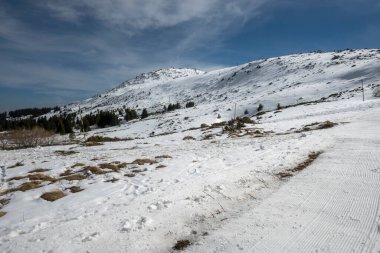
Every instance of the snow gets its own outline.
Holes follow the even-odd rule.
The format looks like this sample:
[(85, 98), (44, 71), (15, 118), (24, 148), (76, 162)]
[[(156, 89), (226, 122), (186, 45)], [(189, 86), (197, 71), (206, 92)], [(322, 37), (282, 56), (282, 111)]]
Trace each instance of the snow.
[[(13, 177), (28, 175), (30, 171), (38, 168), (49, 169), (42, 174), (57, 178), (68, 169), (89, 177), (79, 181), (60, 180), (55, 182), (42, 182), (42, 187), (23, 192), (19, 191), (0, 196), (10, 200), (0, 210), (7, 213), (0, 219), (0, 252), (170, 252), (178, 240), (189, 240), (192, 244), (184, 251), (193, 252), (358, 252), (378, 252), (380, 248), (379, 220), (380, 180), (380, 138), (379, 134), (380, 114), (380, 99), (372, 97), (372, 91), (380, 81), (380, 77), (374, 74), (380, 67), (379, 50), (357, 50), (331, 53), (294, 55), (252, 62), (241, 66), (208, 72), (186, 69), (168, 69), (144, 74), (100, 96), (81, 102), (86, 114), (96, 110), (127, 107), (149, 108), (151, 112), (161, 109), (165, 104), (193, 100), (197, 106), (168, 113), (152, 115), (146, 119), (128, 122), (116, 127), (93, 130), (88, 134), (131, 139), (91, 147), (78, 144), (0, 151), (1, 190), (17, 187), (30, 179), (9, 180)], [(248, 124), (239, 135), (229, 135), (220, 128), (200, 129), (202, 123), (210, 124), (231, 119), (234, 115), (234, 105), (237, 103), (237, 116), (244, 116), (244, 109), (249, 110), (249, 116), (255, 115), (258, 104), (262, 103), (267, 112), (259, 117), (251, 117), (257, 124)], [(311, 152), (324, 152), (309, 167), (285, 180), (275, 175), (293, 168), (305, 160)], [(86, 166), (99, 166), (105, 163), (118, 164), (127, 163), (119, 171), (100, 174), (80, 172)], [(308, 131), (298, 131), (308, 124), (327, 121), (339, 124), (332, 128)], [(66, 196), (53, 202), (40, 199), (41, 194), (53, 190), (62, 190)], [(143, 158), (157, 160), (152, 164), (131, 164), (134, 160)], [(359, 88), (361, 79), (365, 80), (365, 102)], [(73, 193), (67, 188), (78, 185), (83, 191)], [(277, 103), (289, 107), (276, 111)], [(265, 134), (242, 134), (259, 130)], [(66, 110), (76, 110), (77, 105), (69, 105)], [(196, 140), (184, 141), (185, 136), (192, 136)], [(74, 151), (67, 155), (55, 151)], [(340, 60), (331, 60), (335, 55), (340, 55)], [(22, 166), (9, 168), (20, 161)]]

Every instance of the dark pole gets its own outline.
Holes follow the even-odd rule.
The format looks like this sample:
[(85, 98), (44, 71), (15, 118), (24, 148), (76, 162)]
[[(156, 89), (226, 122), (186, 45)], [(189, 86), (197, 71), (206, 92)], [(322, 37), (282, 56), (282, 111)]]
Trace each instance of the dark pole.
[(364, 95), (364, 88), (363, 79), (362, 81), (362, 89), (363, 101), (363, 103), (365, 98)]

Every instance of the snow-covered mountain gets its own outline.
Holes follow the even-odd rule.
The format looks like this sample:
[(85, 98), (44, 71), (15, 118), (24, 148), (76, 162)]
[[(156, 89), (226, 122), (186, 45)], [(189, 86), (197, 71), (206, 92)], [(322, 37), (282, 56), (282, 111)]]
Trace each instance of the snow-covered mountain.
[[(347, 97), (348, 92), (358, 88), (363, 80), (366, 85), (380, 81), (378, 74), (380, 70), (380, 49), (365, 49), (363, 50), (347, 50), (339, 52), (299, 54), (253, 61), (242, 65), (206, 72), (193, 69), (163, 69), (140, 75), (133, 79), (124, 82), (117, 87), (107, 92), (86, 100), (80, 105), (85, 112), (115, 109), (126, 107), (138, 109), (147, 108), (149, 112), (160, 111), (164, 105), (178, 102), (182, 104), (188, 101), (194, 101), (197, 106), (213, 107), (211, 111), (221, 107), (227, 109), (237, 103), (238, 114), (242, 114), (246, 110), (255, 114), (258, 104), (262, 103), (266, 109), (274, 109), (278, 103), (286, 105), (326, 98), (334, 94), (345, 93)], [(78, 105), (71, 105), (67, 107), (69, 111), (78, 111)]]

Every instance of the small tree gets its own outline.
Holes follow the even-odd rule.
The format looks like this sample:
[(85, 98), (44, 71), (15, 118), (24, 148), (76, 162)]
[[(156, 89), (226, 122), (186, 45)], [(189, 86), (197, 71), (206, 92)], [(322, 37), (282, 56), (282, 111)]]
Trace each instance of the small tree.
[(196, 104), (192, 101), (186, 103), (186, 108), (194, 107), (195, 105)]
[(260, 103), (257, 109), (258, 112), (262, 111), (264, 107), (261, 103)]
[(244, 112), (245, 115), (248, 115), (249, 113), (250, 112), (246, 109)]
[(279, 102), (277, 105), (277, 110), (281, 110), (282, 108)]
[(146, 108), (144, 108), (141, 115), (141, 119), (147, 118), (149, 116)]

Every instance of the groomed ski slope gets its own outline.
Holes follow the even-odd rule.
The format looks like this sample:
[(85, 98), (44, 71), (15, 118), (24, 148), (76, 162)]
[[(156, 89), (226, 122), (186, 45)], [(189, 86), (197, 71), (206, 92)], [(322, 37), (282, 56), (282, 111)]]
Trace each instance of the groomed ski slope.
[(293, 178), (276, 192), (266, 199), (259, 205), (221, 228), (186, 252), (333, 252), (379, 252), (380, 248), (380, 109), (364, 112), (352, 123), (347, 125), (335, 133), (334, 144), (325, 150), (323, 154), (309, 167), (303, 172)]

